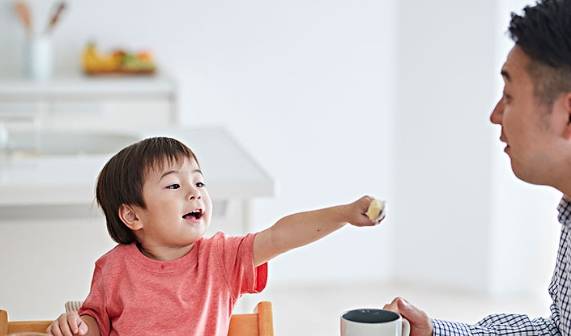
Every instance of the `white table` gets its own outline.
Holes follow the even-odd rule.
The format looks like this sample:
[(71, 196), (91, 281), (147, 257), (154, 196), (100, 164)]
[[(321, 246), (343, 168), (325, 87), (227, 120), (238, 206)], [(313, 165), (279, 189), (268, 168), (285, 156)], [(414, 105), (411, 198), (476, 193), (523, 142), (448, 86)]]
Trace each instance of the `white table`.
[[(94, 155), (21, 158), (0, 162), (0, 207), (4, 207), (4, 213), (11, 212), (5, 208), (13, 207), (22, 208), (40, 206), (44, 208), (52, 206), (79, 205), (93, 205), (96, 180), (98, 173), (112, 154), (107, 155)], [(254, 198), (274, 196), (275, 190), (275, 182), (270, 176), (237, 142), (224, 128), (213, 128), (144, 130), (133, 134), (141, 138), (152, 136), (169, 136), (177, 138), (189, 146), (196, 154), (206, 177), (208, 188), (213, 200), (230, 200), (242, 202), (243, 230), (250, 229), (250, 203)]]

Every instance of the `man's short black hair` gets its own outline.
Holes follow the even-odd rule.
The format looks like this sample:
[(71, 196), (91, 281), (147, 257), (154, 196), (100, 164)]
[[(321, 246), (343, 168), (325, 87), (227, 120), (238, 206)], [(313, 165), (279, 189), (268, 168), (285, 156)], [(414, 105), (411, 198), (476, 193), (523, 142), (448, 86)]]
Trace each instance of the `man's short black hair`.
[(544, 103), (551, 105), (556, 98), (562, 93), (571, 91), (571, 0), (540, 0), (533, 6), (525, 6), (522, 15), (512, 13), (508, 30), (511, 38), (532, 60), (527, 70), (534, 83), (535, 95)]

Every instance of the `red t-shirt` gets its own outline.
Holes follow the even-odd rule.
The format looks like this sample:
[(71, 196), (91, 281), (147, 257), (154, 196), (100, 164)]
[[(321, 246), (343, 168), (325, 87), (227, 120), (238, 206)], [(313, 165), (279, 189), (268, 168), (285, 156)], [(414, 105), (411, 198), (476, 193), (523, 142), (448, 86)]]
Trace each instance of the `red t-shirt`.
[(232, 308), (242, 293), (257, 293), (265, 288), (267, 277), (267, 263), (255, 268), (253, 264), (253, 245), (255, 234), (250, 234), (243, 237), (227, 237), (222, 233), (218, 233), (212, 237), (198, 240), (189, 253), (178, 259), (170, 261), (160, 261), (151, 259), (143, 255), (134, 244), (117, 246), (99, 259), (96, 263), (90, 293), (80, 309), (78, 314), (92, 316), (97, 322), (102, 335), (135, 335), (140, 336), (155, 335), (227, 335)]

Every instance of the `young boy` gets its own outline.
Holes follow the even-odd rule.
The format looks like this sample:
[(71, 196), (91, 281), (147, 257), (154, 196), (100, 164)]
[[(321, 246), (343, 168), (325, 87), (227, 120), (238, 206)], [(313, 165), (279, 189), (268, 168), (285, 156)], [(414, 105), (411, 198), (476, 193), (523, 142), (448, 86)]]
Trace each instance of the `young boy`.
[(366, 195), (353, 203), (286, 216), (264, 231), (239, 237), (228, 237), (220, 232), (210, 238), (202, 237), (211, 221), (212, 205), (197, 158), (189, 148), (175, 139), (160, 137), (146, 139), (125, 148), (109, 160), (99, 174), (96, 193), (97, 201), (105, 213), (109, 234), (119, 244), (96, 262), (90, 293), (78, 312), (63, 313), (48, 329), (49, 335), (226, 335), (233, 306), (243, 293), (257, 293), (265, 288), (267, 277), (267, 261), (283, 253), (317, 240), (349, 223), (356, 226), (371, 226), (381, 221), (383, 217), (373, 221), (365, 214), (372, 199)]

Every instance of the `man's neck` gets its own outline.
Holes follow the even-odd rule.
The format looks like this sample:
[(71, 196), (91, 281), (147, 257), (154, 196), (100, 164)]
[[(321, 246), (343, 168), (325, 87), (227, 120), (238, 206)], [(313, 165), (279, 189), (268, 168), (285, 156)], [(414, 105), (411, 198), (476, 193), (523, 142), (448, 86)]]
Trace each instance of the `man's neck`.
[(557, 166), (557, 168), (553, 169), (552, 174), (553, 178), (553, 182), (552, 186), (563, 193), (565, 199), (571, 202), (571, 154), (567, 157), (562, 158), (560, 162)]

